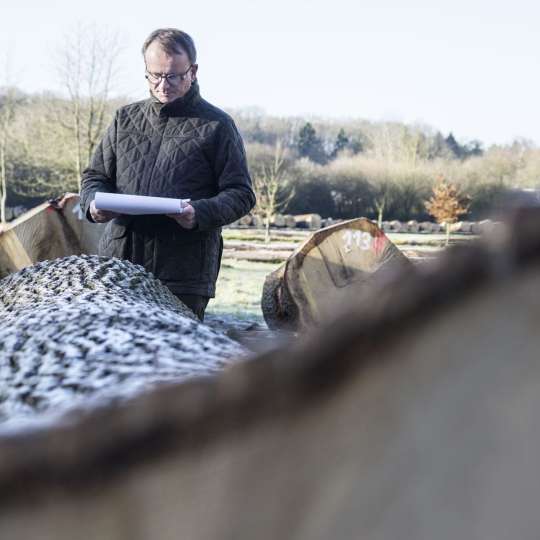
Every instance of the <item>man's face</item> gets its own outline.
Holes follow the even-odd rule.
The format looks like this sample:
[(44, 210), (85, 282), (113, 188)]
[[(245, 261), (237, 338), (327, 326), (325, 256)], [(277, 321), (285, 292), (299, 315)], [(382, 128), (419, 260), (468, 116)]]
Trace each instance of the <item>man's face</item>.
[(152, 42), (144, 55), (147, 73), (160, 75), (167, 74), (183, 74), (187, 73), (183, 79), (176, 77), (177, 81), (173, 84), (164, 78), (162, 78), (157, 85), (148, 80), (150, 91), (153, 96), (160, 102), (165, 104), (185, 95), (189, 90), (194, 80), (197, 69), (196, 65), (192, 65), (185, 50), (178, 54), (170, 55), (164, 51), (158, 42)]

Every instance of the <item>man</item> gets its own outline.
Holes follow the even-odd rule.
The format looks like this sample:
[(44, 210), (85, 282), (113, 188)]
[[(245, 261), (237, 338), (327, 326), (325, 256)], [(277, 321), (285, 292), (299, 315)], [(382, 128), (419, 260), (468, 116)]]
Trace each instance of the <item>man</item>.
[[(158, 278), (202, 320), (209, 298), (213, 297), (222, 254), (221, 227), (238, 219), (249, 212), (255, 204), (242, 141), (232, 119), (225, 113), (201, 98), (197, 81), (196, 49), (192, 38), (184, 32), (174, 29), (159, 29), (151, 33), (142, 48), (150, 94), (148, 99), (120, 108), (82, 176), (81, 205), (88, 219), (100, 223), (108, 222), (99, 246), (99, 254), (126, 259), (143, 266)], [(96, 191), (191, 199), (181, 215), (125, 216), (95, 209), (94, 199)]]

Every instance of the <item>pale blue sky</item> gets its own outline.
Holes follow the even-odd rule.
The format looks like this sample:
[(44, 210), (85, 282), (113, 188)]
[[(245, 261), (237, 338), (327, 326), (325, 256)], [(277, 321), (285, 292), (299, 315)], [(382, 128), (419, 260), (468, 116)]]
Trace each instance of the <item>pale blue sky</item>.
[(124, 1), (28, 0), (24, 2), (2, 0), (0, 15), (0, 53), (9, 53), (12, 70), (20, 87), (28, 91), (48, 89), (62, 91), (55, 78), (52, 57), (64, 34), (80, 21), (93, 22), (121, 32), (125, 46), (122, 58), (124, 69), (118, 90), (136, 99), (146, 96), (140, 47), (146, 36), (158, 26), (175, 26), (193, 35), (199, 51), (199, 79), (203, 96), (220, 107), (260, 107), (270, 114), (387, 119), (425, 123), (444, 132), (453, 131), (461, 140), (478, 138), (487, 143), (506, 143), (521, 135), (540, 144), (540, 3), (529, 0), (406, 0), (351, 1), (339, 0), (272, 0)]

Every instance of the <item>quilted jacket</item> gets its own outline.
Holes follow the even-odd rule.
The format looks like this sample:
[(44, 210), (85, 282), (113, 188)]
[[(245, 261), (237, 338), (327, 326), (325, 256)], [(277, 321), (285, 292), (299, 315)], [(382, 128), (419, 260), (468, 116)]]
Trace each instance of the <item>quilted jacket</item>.
[(255, 204), (242, 141), (232, 119), (225, 113), (200, 97), (198, 84), (194, 83), (186, 96), (164, 105), (151, 98), (120, 108), (82, 176), (81, 205), (86, 216), (90, 221), (89, 206), (97, 191), (180, 198), (190, 198), (195, 209), (197, 225), (194, 230), (184, 229), (172, 219), (165, 216), (121, 216), (109, 222), (101, 239), (99, 249), (99, 254), (126, 259), (143, 266), (166, 284), (174, 293), (213, 296), (222, 253), (221, 227), (247, 214)]

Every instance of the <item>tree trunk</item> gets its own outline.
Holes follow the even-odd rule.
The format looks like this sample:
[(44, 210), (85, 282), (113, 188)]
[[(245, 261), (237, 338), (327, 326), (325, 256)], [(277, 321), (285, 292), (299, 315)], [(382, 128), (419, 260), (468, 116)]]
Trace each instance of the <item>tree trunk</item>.
[(377, 224), (380, 229), (382, 228), (383, 215), (385, 207), (385, 202), (379, 202), (375, 201), (375, 207), (377, 211)]
[(270, 217), (268, 214), (265, 219), (265, 243), (270, 243)]
[(76, 101), (75, 106), (74, 116), (75, 132), (76, 154), (76, 169), (78, 188), (80, 193), (81, 188), (82, 166), (81, 134), (81, 118), (80, 103)]
[(7, 189), (6, 171), (5, 158), (5, 142), (4, 139), (0, 145), (0, 223), (6, 223), (6, 211)]
[(378, 213), (377, 224), (380, 229), (382, 229), (383, 214), (383, 210), (381, 207), (378, 211)]
[(450, 223), (445, 223), (446, 237), (445, 247), (449, 245), (450, 235)]

